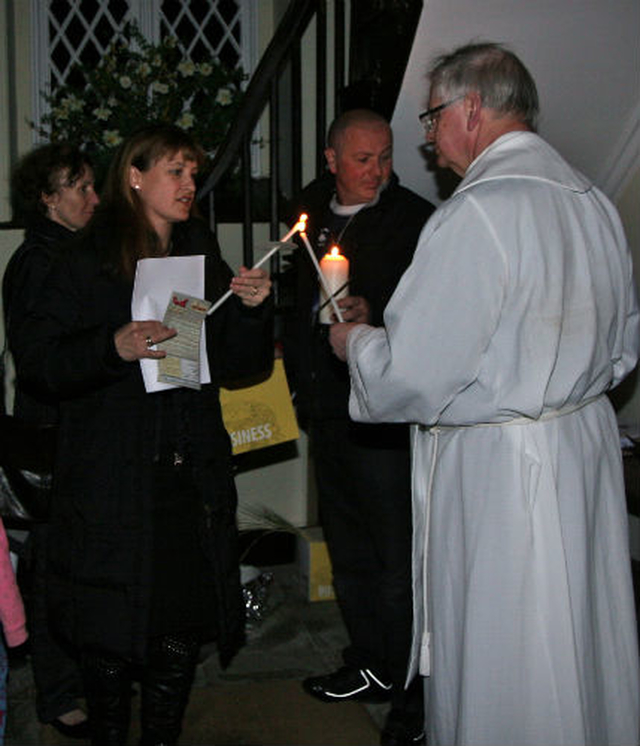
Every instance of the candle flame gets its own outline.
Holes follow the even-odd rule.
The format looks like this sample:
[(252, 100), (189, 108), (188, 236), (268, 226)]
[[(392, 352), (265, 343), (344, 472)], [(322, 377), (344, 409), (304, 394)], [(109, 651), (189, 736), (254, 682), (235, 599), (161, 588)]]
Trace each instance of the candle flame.
[(340, 248), (336, 245), (334, 245), (330, 250), (330, 255), (335, 257), (337, 256), (341, 256)]
[(299, 219), (295, 227), (296, 230), (302, 233), (306, 230), (306, 223), (308, 219), (308, 214), (302, 213), (299, 217)]

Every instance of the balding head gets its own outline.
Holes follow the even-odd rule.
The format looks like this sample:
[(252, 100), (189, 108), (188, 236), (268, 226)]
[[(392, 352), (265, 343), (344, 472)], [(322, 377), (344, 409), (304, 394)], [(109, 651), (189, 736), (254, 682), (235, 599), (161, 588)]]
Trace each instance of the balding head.
[(338, 201), (344, 205), (353, 205), (369, 203), (377, 199), (380, 189), (389, 180), (392, 169), (392, 138), (391, 129), (386, 119), (373, 111), (362, 109), (354, 109), (339, 116), (330, 127), (325, 155), (329, 169), (335, 176)]
[(329, 129), (327, 137), (327, 147), (338, 150), (342, 142), (345, 132), (352, 127), (356, 127), (366, 129), (373, 129), (380, 128), (387, 129), (391, 134), (391, 129), (389, 124), (383, 116), (369, 109), (352, 109), (342, 114), (334, 120)]

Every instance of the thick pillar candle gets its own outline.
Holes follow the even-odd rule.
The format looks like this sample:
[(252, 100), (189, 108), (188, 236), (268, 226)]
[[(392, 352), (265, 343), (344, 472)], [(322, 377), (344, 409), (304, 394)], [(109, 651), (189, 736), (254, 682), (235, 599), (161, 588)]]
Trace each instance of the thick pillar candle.
[(349, 262), (341, 253), (337, 246), (333, 246), (329, 252), (323, 256), (320, 262), (320, 268), (325, 281), (320, 288), (320, 305), (319, 322), (327, 324), (333, 323), (333, 315), (334, 311), (327, 292), (336, 300), (348, 296)]

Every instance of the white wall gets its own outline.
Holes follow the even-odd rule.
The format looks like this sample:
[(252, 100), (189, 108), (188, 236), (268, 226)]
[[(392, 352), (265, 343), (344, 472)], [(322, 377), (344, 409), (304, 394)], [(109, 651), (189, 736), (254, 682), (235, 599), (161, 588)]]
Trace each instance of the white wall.
[(540, 133), (570, 161), (614, 197), (627, 178), (628, 168), (620, 168), (620, 155), (624, 150), (626, 160), (638, 159), (638, 135), (640, 76), (640, 3), (635, 0), (447, 0), (425, 0), (416, 38), (392, 123), (396, 137), (395, 166), (404, 183), (435, 202), (440, 202), (433, 173), (428, 173), (420, 151), (425, 136), (416, 116), (426, 108), (427, 92), (426, 71), (433, 57), (470, 41), (488, 40), (506, 43), (520, 56), (532, 73), (538, 86), (541, 103)]
[[(640, 289), (640, 164), (631, 176), (616, 203), (624, 224), (628, 241), (634, 257), (634, 269), (636, 281), (636, 287)], [(640, 368), (638, 368), (627, 381), (623, 382), (620, 394), (620, 408), (618, 412), (619, 422), (640, 434)], [(639, 535), (639, 549), (640, 547), (640, 533)]]

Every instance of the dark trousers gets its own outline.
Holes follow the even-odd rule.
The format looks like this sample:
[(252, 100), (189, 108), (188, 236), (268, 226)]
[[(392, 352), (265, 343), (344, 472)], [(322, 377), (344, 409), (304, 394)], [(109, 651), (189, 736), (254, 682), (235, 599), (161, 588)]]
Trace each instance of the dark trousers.
[(315, 420), (311, 426), (311, 445), (317, 482), (320, 518), (332, 563), (334, 588), (351, 643), (344, 653), (345, 664), (359, 668), (369, 668), (393, 684), (392, 704), (393, 708), (422, 710), (421, 686), (417, 683), (408, 693), (404, 691), (412, 628), (411, 547), (412, 532), (409, 435), (407, 425), (364, 425), (345, 420)]
[(141, 687), (140, 715), (141, 719), (141, 746), (174, 746), (178, 740), (194, 677), (199, 647), (198, 638), (189, 632), (164, 635), (150, 640), (145, 661), (139, 665), (103, 650), (88, 650), (83, 652), (82, 664), (92, 735), (92, 746), (125, 746), (127, 739), (131, 710), (131, 684), (134, 677), (140, 679)]
[(33, 524), (29, 538), (31, 563), (30, 574), (30, 586), (27, 601), (28, 626), (30, 634), (31, 660), (36, 692), (36, 708), (39, 720), (46, 723), (78, 707), (77, 699), (83, 696), (83, 690), (78, 662), (67, 649), (62, 646), (50, 631), (46, 598), (46, 564), (47, 542), (49, 528), (48, 524)]

